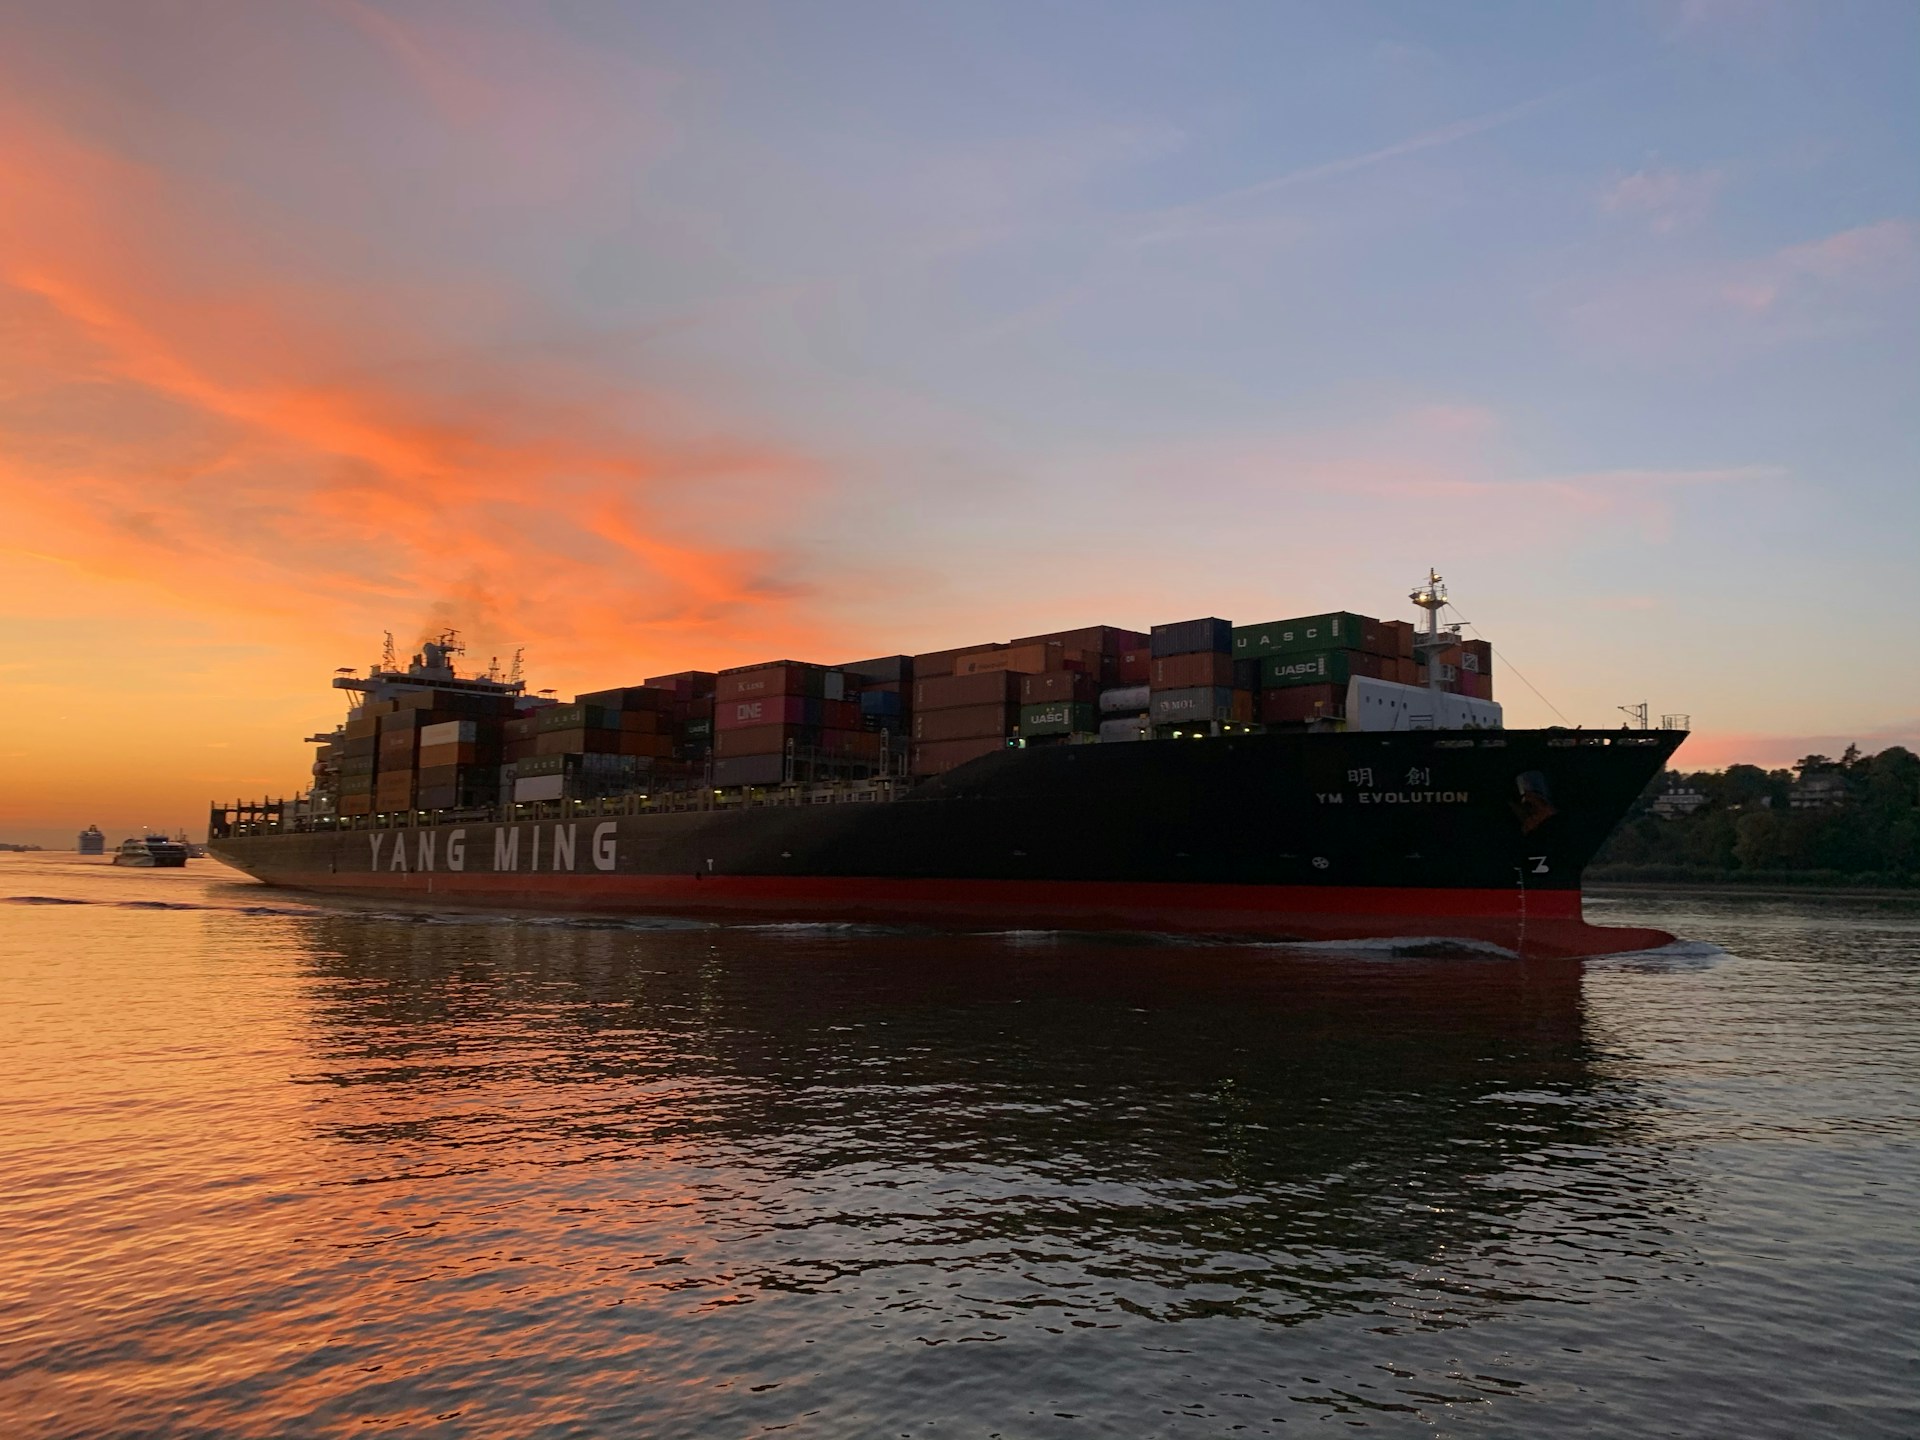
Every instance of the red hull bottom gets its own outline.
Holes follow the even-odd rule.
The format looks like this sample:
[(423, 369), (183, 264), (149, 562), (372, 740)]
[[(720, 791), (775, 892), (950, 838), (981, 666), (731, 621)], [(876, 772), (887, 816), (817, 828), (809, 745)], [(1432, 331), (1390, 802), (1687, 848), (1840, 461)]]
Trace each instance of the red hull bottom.
[(1029, 928), (1257, 937), (1277, 941), (1321, 942), (1388, 939), (1452, 939), (1487, 943), (1527, 957), (1569, 958), (1647, 949), (1672, 942), (1670, 933), (1648, 928), (1595, 926), (1583, 921), (1579, 891), (1544, 891), (963, 880), (908, 880), (826, 877), (456, 873), (442, 872), (342, 874), (319, 872), (275, 874), (268, 883), (309, 890), (466, 905), (607, 913), (650, 913), (719, 920), (934, 924), (970, 929)]

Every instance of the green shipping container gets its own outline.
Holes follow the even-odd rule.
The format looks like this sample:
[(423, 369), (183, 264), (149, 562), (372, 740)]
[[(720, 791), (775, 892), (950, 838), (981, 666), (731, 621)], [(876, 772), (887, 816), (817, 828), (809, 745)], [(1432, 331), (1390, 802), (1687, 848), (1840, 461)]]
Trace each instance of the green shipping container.
[(1021, 736), (1031, 736), (1098, 732), (1098, 713), (1095, 704), (1057, 701), (1021, 706), (1018, 729)]
[(1234, 659), (1257, 659), (1277, 655), (1363, 648), (1363, 634), (1378, 623), (1351, 612), (1334, 612), (1327, 614), (1303, 617), (1235, 628), (1232, 637)]
[(1328, 650), (1310, 654), (1284, 653), (1268, 656), (1261, 663), (1261, 681), (1263, 688), (1281, 688), (1299, 685), (1345, 683), (1350, 677), (1350, 656), (1347, 650)]

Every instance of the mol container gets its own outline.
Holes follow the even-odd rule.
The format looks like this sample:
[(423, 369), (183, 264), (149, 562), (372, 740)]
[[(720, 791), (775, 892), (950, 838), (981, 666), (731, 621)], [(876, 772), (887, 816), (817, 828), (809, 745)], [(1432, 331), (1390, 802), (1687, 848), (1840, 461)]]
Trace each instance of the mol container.
[(1235, 691), (1228, 687), (1199, 687), (1185, 690), (1158, 691), (1153, 693), (1149, 715), (1153, 725), (1179, 724), (1216, 721), (1232, 721), (1235, 717)]

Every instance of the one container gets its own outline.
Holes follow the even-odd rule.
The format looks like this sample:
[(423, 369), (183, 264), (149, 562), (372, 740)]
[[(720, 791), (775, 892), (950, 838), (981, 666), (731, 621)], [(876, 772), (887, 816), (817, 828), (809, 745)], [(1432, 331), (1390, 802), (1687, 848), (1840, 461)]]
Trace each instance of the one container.
[(1231, 653), (1233, 628), (1228, 621), (1212, 617), (1152, 626), (1149, 649), (1154, 658), (1202, 652)]
[(1100, 722), (1098, 732), (1101, 743), (1110, 743), (1143, 740), (1151, 737), (1151, 723), (1145, 715), (1105, 719)]
[(728, 699), (717, 702), (713, 728), (723, 731), (770, 725), (816, 726), (822, 723), (822, 701), (813, 697), (794, 694), (775, 694), (764, 697)]

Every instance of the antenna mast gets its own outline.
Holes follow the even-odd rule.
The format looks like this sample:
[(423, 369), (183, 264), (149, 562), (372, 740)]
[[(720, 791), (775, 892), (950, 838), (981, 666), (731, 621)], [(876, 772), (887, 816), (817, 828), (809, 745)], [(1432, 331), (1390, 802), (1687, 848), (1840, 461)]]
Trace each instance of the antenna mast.
[(392, 630), (383, 631), (384, 640), (381, 661), (381, 669), (389, 674), (398, 670), (396, 649)]
[(1437, 657), (1441, 650), (1451, 640), (1441, 638), (1439, 614), (1448, 605), (1448, 594), (1444, 581), (1431, 566), (1428, 577), (1410, 593), (1409, 598), (1415, 606), (1427, 612), (1426, 633), (1418, 642), (1425, 655), (1428, 671), (1428, 688), (1437, 692), (1443, 688)]
[(508, 675), (508, 683), (513, 684), (523, 683), (524, 678), (523, 660), (524, 656), (524, 647), (517, 647), (513, 653)]

